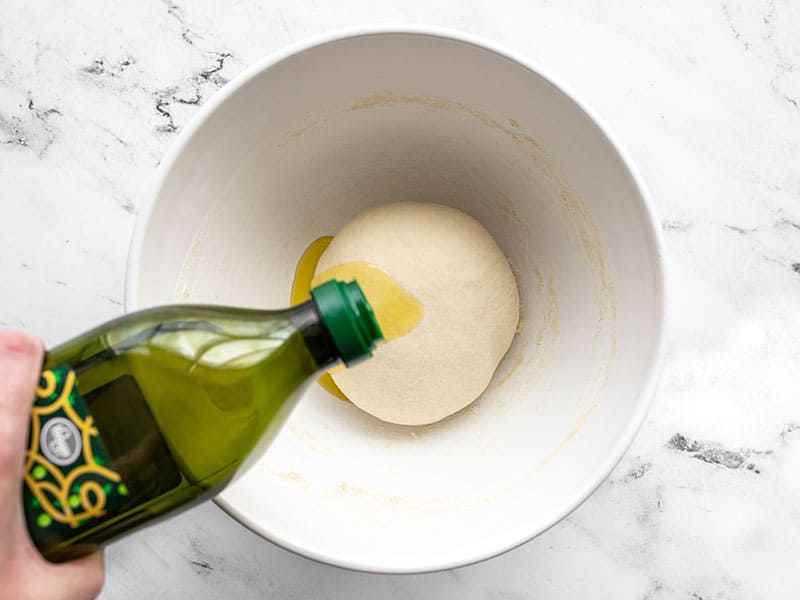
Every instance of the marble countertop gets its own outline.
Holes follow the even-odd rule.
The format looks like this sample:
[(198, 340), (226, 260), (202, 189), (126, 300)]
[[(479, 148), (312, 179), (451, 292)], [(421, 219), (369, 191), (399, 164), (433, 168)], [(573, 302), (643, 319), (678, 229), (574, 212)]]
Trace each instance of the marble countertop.
[(800, 586), (800, 131), (800, 3), (793, 0), (614, 2), (525, 0), (282, 2), (190, 0), (0, 2), (0, 328), (27, 328), (53, 344), (122, 311), (125, 260), (134, 220), (149, 199), (158, 161), (197, 108), (244, 67), (291, 42), (338, 27), (388, 21), (437, 24), (473, 32), (505, 44), (545, 66), (575, 89), (619, 135), (650, 186), (665, 231), (671, 296), (667, 359), (651, 413), (635, 443), (607, 482), (571, 516), (535, 540), (498, 558), (457, 570), (418, 576), (365, 575), (318, 564), (261, 541), (210, 503), (108, 548), (105, 598), (460, 598), (545, 598), (734, 600), (798, 598)]

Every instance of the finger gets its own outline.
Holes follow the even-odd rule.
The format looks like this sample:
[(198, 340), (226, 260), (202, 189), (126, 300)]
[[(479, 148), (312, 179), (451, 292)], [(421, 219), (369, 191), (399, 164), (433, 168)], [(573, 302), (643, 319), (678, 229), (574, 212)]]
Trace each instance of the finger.
[(11, 331), (0, 331), (0, 410), (10, 410), (18, 414), (29, 413), (33, 398), (35, 387), (40, 378), (43, 355), (43, 348), (41, 343), (38, 339), (23, 332)]
[(58, 565), (50, 565), (53, 580), (59, 582), (59, 597), (78, 600), (87, 600), (96, 598), (100, 593), (104, 580), (104, 559), (102, 550), (89, 555)]
[[(54, 564), (47, 562), (37, 554), (21, 561), (22, 569), (27, 570), (23, 577), (24, 581), (24, 591), (23, 598), (31, 598), (53, 600), (87, 600), (92, 599), (99, 595), (104, 581), (103, 554), (101, 550), (93, 554), (61, 564)], [(0, 592), (0, 599), (4, 597)]]
[(18, 496), (22, 473), (24, 455), (32, 404), (34, 400), (35, 390), (40, 374), (43, 356), (43, 348), (39, 340), (21, 332), (0, 332), (0, 499), (8, 499), (2, 495), (12, 486), (16, 498)]

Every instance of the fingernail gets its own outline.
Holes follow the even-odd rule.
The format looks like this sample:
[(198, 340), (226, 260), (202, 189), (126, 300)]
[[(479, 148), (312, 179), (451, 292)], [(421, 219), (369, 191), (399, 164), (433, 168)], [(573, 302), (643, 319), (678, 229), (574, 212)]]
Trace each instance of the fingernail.
[(34, 355), (38, 353), (40, 346), (37, 340), (31, 336), (23, 332), (17, 331), (0, 332), (0, 351), (9, 354)]

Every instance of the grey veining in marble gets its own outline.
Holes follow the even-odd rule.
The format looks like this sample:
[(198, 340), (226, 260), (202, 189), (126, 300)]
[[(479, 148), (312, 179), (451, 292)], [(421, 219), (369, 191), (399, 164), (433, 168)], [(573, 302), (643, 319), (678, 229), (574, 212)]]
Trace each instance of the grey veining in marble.
[(442, 573), (408, 577), (358, 574), (310, 562), (260, 540), (209, 503), (108, 549), (105, 598), (497, 598), (545, 598), (734, 600), (798, 598), (800, 587), (800, 27), (800, 4), (794, 0), (619, 2), (515, 0), (365, 2), (361, 0), (281, 2), (188, 0), (0, 2), (0, 327), (31, 329), (52, 344), (122, 311), (124, 265), (134, 220), (151, 194), (155, 166), (192, 114), (234, 75), (268, 53), (309, 35), (344, 26), (384, 21), (432, 23), (471, 31), (505, 44), (541, 63), (575, 89), (617, 133), (651, 188), (665, 231), (669, 263), (670, 309), (667, 359), (652, 411), (634, 445), (608, 481), (570, 517), (534, 541), (486, 563)]

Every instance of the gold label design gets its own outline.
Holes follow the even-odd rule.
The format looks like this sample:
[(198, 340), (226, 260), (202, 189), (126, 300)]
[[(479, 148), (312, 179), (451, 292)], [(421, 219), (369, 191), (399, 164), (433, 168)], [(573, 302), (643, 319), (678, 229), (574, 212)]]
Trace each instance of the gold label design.
[(100, 518), (110, 514), (126, 502), (128, 492), (118, 473), (113, 466), (84, 399), (79, 392), (75, 372), (66, 365), (42, 373), (32, 412), (24, 475), (23, 497), (28, 528), (35, 543), (39, 545), (56, 537), (71, 537), (83, 526), (93, 524)]

